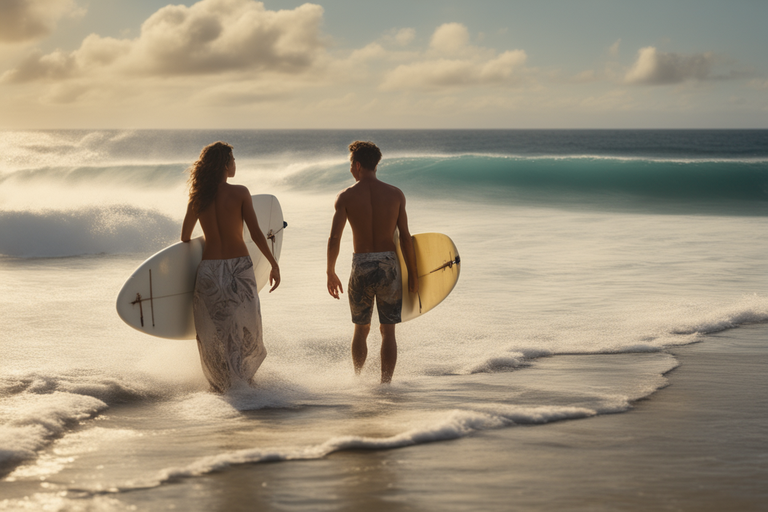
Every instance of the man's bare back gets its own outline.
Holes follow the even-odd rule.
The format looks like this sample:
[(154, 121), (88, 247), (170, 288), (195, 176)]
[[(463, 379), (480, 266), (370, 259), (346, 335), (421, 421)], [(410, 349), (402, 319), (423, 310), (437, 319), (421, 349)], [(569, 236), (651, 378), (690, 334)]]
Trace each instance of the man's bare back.
[(405, 198), (400, 190), (377, 179), (363, 179), (342, 192), (337, 199), (339, 206), (344, 208), (353, 233), (353, 244), (355, 253), (365, 253), (391, 251), (395, 251), (394, 236), (394, 231), (397, 226), (399, 216), (404, 213)]

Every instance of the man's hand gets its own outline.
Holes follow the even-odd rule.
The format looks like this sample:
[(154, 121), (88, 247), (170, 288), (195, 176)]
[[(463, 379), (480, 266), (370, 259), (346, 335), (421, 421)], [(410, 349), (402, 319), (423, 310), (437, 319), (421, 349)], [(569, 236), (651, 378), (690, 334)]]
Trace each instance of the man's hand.
[(281, 281), (279, 266), (273, 266), (270, 273), (269, 281), (272, 286), (268, 293), (270, 293), (276, 289), (279, 285)]
[(419, 292), (419, 288), (418, 277), (414, 274), (409, 274), (408, 279), (408, 284), (409, 292), (413, 294), (417, 294)]
[(330, 295), (336, 299), (339, 299), (339, 293), (343, 293), (343, 289), (342, 284), (335, 272), (329, 272), (327, 278), (327, 288)]

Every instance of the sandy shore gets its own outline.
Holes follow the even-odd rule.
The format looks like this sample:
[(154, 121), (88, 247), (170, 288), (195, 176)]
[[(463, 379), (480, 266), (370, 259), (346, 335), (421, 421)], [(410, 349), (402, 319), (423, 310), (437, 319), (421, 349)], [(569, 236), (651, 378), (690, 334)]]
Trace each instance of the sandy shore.
[(758, 325), (736, 329), (708, 337), (704, 342), (671, 350), (682, 364), (668, 375), (670, 385), (635, 405), (631, 412), (539, 426), (510, 428), (483, 432), (463, 439), (388, 451), (341, 452), (317, 461), (248, 465), (154, 489), (121, 495), (119, 501), (148, 510), (162, 510), (176, 503), (199, 503), (199, 510), (364, 510), (368, 511), (447, 510), (590, 510), (751, 511), (766, 510), (768, 495), (768, 326)]

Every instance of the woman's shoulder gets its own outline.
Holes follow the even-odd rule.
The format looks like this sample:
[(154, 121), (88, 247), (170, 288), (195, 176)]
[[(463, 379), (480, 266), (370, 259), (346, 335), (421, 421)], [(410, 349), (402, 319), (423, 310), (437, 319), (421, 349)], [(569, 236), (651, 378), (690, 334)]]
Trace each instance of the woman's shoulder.
[(231, 184), (227, 183), (225, 186), (228, 193), (234, 195), (238, 197), (246, 198), (250, 198), (250, 193), (247, 187), (243, 185)]

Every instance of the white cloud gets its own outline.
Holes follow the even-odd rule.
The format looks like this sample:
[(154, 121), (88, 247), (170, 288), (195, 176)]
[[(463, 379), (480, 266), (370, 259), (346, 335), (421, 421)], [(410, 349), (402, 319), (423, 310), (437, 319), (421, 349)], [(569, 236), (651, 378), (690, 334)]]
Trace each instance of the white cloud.
[(203, 0), (190, 7), (180, 6), (167, 6), (156, 13), (143, 24), (141, 35), (136, 44), (136, 50), (147, 69), (153, 74), (177, 75), (202, 74), (241, 69), (261, 69), (288, 72), (297, 72), (305, 69), (313, 63), (319, 49), (323, 48), (319, 28), (324, 10), (319, 5), (305, 4), (292, 10), (270, 11), (265, 9), (263, 3), (250, 0)]
[(292, 10), (268, 11), (262, 3), (251, 0), (202, 0), (189, 7), (182, 5), (169, 5), (159, 10), (143, 23), (140, 36), (135, 39), (116, 39), (92, 34), (85, 39), (79, 49), (67, 54), (57, 51), (47, 55), (33, 54), (2, 77), (5, 82), (25, 82), (44, 79), (53, 80), (109, 74), (113, 75), (172, 76), (209, 75), (225, 72), (248, 72), (301, 73), (312, 67), (325, 48), (324, 41), (320, 32), (323, 10), (319, 5), (305, 4)]
[(466, 85), (479, 75), (479, 68), (469, 61), (441, 59), (401, 65), (389, 73), (385, 81), (382, 85), (382, 89), (387, 90), (418, 88), (431, 88), (447, 86)]
[(526, 53), (522, 50), (510, 50), (497, 55), (494, 51), (469, 45), (469, 32), (464, 25), (457, 23), (448, 23), (437, 28), (431, 39), (429, 50), (421, 55), (418, 61), (400, 65), (386, 74), (381, 90), (428, 89), (462, 86), (512, 84), (518, 82), (527, 59)]
[(347, 60), (347, 62), (353, 65), (358, 65), (370, 61), (382, 59), (388, 56), (388, 52), (379, 43), (375, 42), (369, 44), (362, 48), (353, 51)]
[(395, 41), (401, 46), (406, 46), (412, 42), (415, 38), (415, 30), (412, 28), (403, 28), (398, 31), (395, 36)]
[(431, 39), (430, 46), (432, 49), (445, 54), (454, 54), (465, 48), (469, 40), (469, 33), (467, 29), (463, 24), (457, 23), (446, 23), (437, 28)]
[(705, 80), (709, 78), (714, 62), (714, 56), (710, 53), (689, 55), (661, 52), (654, 47), (646, 47), (639, 50), (637, 60), (625, 76), (625, 82), (632, 84), (658, 85), (675, 84), (690, 80)]
[(527, 59), (526, 53), (521, 50), (505, 51), (496, 58), (488, 61), (481, 66), (479, 77), (481, 82), (488, 83), (498, 83), (506, 80), (512, 77), (513, 73), (524, 65)]
[(77, 6), (74, 0), (0, 0), (0, 43), (17, 43), (40, 39), (48, 35), (54, 30), (57, 23), (62, 17), (69, 15), (73, 16), (82, 15), (85, 11)]

